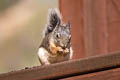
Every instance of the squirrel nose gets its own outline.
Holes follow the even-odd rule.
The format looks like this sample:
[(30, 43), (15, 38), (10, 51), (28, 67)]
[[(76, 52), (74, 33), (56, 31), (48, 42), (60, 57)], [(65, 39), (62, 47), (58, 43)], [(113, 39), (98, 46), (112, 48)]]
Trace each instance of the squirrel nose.
[(65, 46), (61, 47), (64, 49), (65, 49)]

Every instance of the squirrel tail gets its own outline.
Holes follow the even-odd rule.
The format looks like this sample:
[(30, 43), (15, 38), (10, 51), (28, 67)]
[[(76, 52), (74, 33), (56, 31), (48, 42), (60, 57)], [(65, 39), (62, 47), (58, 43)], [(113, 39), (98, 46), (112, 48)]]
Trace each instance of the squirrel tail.
[(54, 9), (49, 9), (48, 20), (45, 31), (44, 30), (44, 35), (46, 35), (51, 32), (53, 31), (56, 26), (57, 25), (61, 24), (62, 20), (62, 17), (58, 9), (56, 8)]

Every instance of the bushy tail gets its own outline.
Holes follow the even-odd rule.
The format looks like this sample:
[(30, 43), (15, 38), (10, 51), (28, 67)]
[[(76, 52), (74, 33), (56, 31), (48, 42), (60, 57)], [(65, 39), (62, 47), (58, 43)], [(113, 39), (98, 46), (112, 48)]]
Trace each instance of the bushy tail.
[(60, 19), (62, 18), (60, 13), (58, 9), (56, 8), (54, 9), (50, 9), (49, 12), (48, 17), (48, 21), (45, 32), (45, 35), (53, 31), (57, 24), (59, 24), (57, 25), (61, 24), (62, 20)]

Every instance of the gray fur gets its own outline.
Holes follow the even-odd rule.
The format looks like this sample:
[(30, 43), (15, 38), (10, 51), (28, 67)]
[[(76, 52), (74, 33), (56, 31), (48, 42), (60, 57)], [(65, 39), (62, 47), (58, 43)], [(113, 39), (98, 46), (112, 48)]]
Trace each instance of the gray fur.
[[(65, 24), (63, 26), (62, 21), (62, 19), (60, 13), (57, 9), (53, 9), (49, 10), (49, 15), (47, 24), (44, 34), (43, 40), (41, 44), (39, 49), (41, 49), (39, 50), (44, 53), (41, 55), (39, 51), (39, 56), (44, 56), (40, 58), (40, 62), (48, 64), (59, 62), (71, 59), (72, 55), (71, 39), (71, 31), (70, 33), (71, 26), (69, 21)], [(50, 48), (50, 42), (51, 44), (53, 42), (55, 45), (57, 47), (61, 47), (63, 50), (62, 54), (61, 52), (56, 52), (58, 53), (60, 53), (55, 56), (57, 57), (53, 57), (52, 50)], [(69, 52), (67, 55), (65, 52), (66, 47), (68, 50), (69, 48)], [(53, 41), (51, 42), (51, 40)]]

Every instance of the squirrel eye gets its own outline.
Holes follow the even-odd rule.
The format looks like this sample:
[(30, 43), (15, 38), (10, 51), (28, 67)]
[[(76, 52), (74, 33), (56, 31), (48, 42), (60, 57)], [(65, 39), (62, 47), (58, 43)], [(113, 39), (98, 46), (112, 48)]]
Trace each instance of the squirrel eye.
[(56, 36), (58, 38), (60, 38), (60, 34), (58, 32)]

